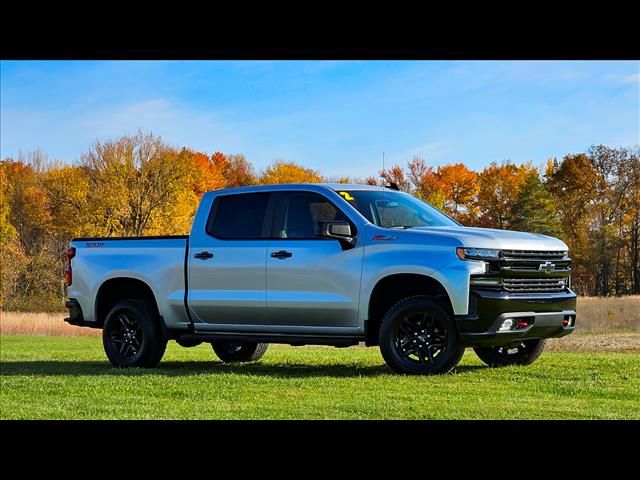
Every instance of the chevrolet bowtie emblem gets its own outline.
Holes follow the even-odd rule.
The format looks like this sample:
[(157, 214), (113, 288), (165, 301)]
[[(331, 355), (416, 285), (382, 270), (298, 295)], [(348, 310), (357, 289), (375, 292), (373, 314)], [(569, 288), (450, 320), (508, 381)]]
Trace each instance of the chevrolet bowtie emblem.
[(547, 261), (546, 262), (539, 265), (538, 270), (539, 271), (544, 271), (545, 273), (549, 273), (555, 270), (555, 264), (551, 262)]

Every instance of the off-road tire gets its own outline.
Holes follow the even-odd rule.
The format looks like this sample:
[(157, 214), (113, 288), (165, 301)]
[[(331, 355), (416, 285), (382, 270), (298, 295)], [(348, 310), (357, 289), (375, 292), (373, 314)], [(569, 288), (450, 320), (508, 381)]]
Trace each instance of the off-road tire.
[(217, 356), (225, 363), (246, 362), (251, 362), (258, 361), (266, 352), (269, 344), (267, 343), (244, 342), (238, 341), (216, 341), (211, 343), (212, 347)]
[(141, 300), (125, 300), (114, 306), (107, 315), (103, 329), (103, 346), (107, 357), (113, 366), (120, 368), (136, 367), (153, 368), (162, 360), (167, 344), (167, 338), (154, 308), (146, 302)]
[(513, 365), (520, 365), (522, 366), (529, 365), (539, 358), (543, 352), (545, 345), (545, 339), (536, 339), (532, 340), (525, 340), (516, 346), (499, 346), (475, 347), (474, 350), (478, 357), (486, 364), (491, 367), (497, 367)]
[(397, 373), (427, 375), (448, 373), (456, 367), (464, 353), (464, 347), (460, 344), (452, 315), (436, 300), (429, 296), (421, 295), (404, 299), (392, 306), (382, 320), (379, 335), (380, 350), (387, 365)]

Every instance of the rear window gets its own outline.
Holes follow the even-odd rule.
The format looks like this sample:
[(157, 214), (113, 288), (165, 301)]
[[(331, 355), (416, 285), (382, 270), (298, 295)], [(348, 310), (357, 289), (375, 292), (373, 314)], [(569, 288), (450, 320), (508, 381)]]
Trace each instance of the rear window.
[(257, 239), (261, 238), (263, 224), (265, 216), (270, 193), (253, 193), (249, 194), (229, 195), (219, 197), (214, 204), (214, 217), (208, 228), (208, 233), (216, 237), (224, 239)]

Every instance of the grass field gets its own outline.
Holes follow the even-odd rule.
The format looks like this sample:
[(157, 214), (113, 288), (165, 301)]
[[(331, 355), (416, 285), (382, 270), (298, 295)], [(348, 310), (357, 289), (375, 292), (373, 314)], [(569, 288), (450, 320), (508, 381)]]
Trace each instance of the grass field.
[(1, 335), (0, 343), (0, 418), (49, 419), (428, 419), (640, 419), (640, 355), (632, 353), (545, 353), (539, 361), (529, 367), (487, 368), (469, 350), (455, 373), (436, 377), (395, 376), (384, 364), (377, 348), (351, 348), (271, 346), (261, 363), (238, 365), (221, 364), (207, 344), (186, 350), (171, 342), (160, 368), (152, 370), (116, 370), (106, 362), (99, 338), (81, 337)]

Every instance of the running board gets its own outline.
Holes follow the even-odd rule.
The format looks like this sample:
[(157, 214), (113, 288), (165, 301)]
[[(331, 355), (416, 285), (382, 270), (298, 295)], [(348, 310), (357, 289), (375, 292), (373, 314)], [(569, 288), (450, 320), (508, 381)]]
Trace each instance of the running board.
[(187, 343), (221, 341), (241, 341), (261, 343), (275, 343), (288, 344), (293, 346), (312, 345), (327, 345), (339, 347), (346, 347), (356, 345), (360, 342), (364, 341), (364, 337), (342, 336), (336, 335), (328, 336), (289, 334), (244, 333), (242, 332), (202, 332), (198, 333), (192, 333), (178, 334), (175, 339), (182, 342)]

